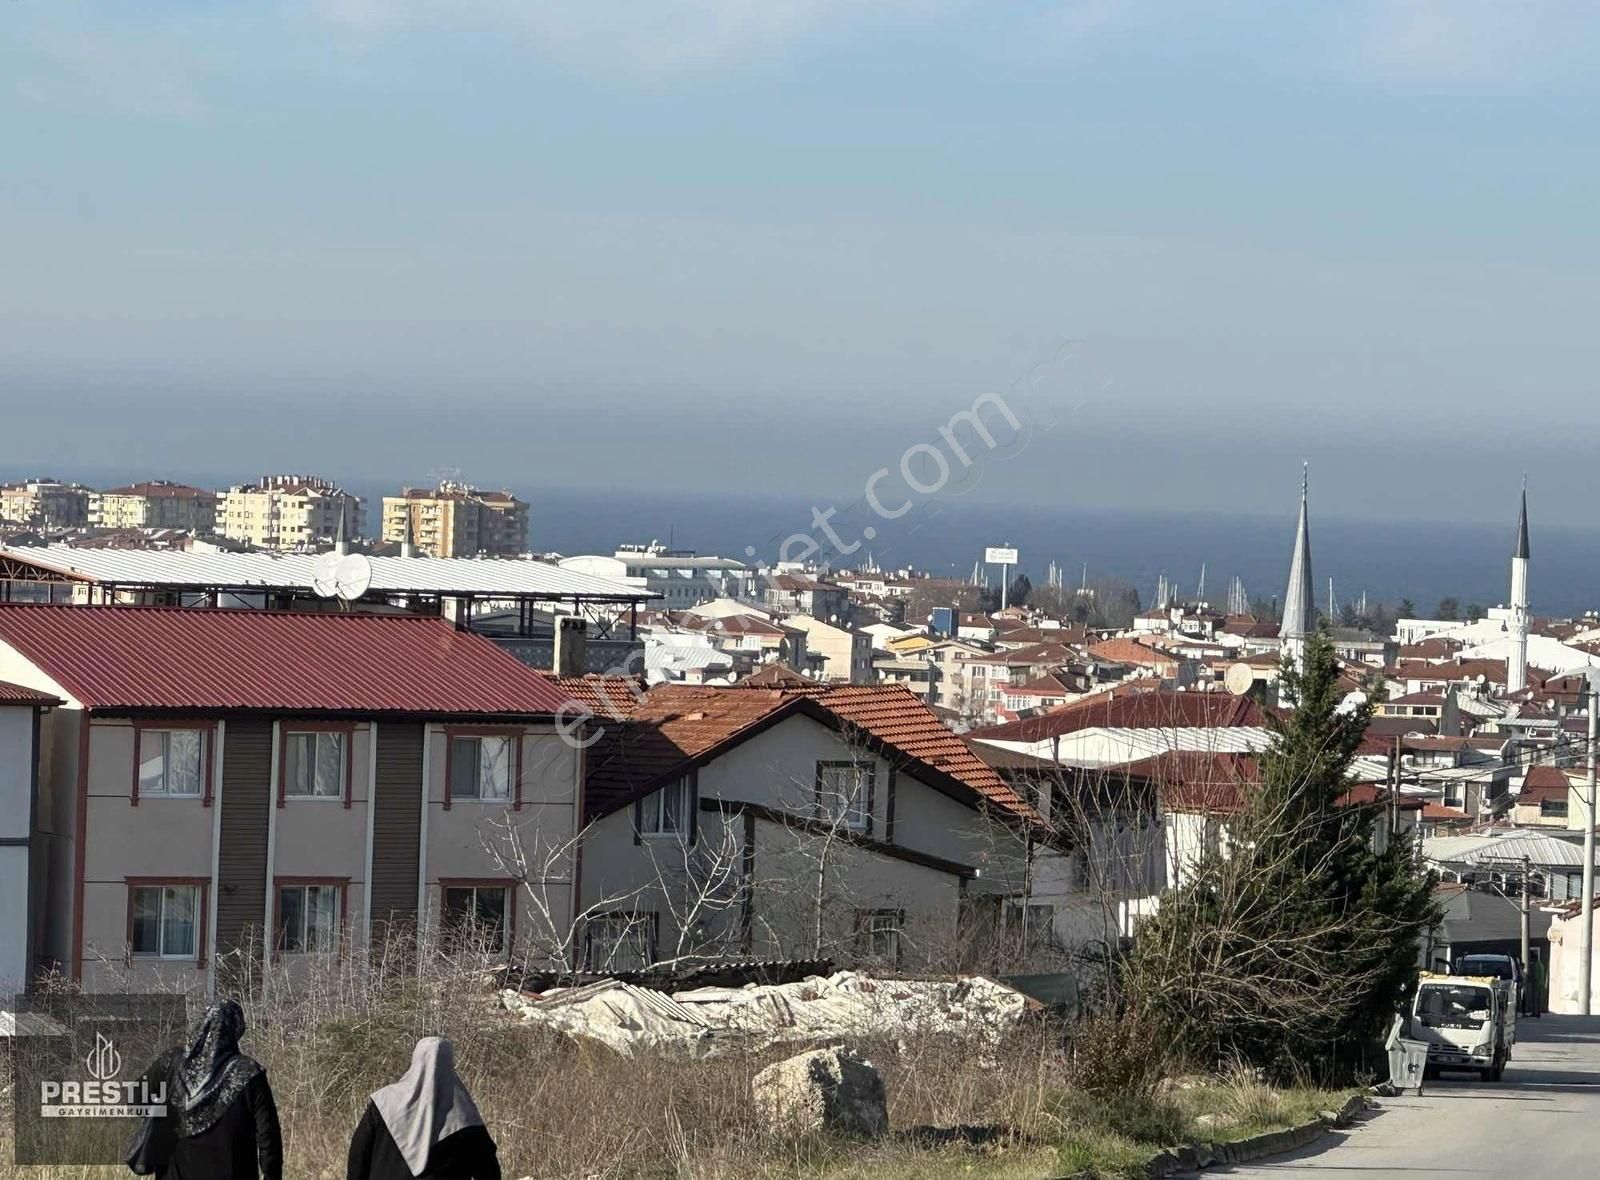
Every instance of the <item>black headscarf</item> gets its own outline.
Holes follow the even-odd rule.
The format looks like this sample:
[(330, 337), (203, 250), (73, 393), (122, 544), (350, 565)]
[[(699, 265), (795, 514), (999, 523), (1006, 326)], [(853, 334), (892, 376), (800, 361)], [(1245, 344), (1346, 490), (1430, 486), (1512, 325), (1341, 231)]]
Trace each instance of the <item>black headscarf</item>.
[(242, 1054), (238, 1045), (246, 1027), (242, 1007), (229, 998), (209, 1006), (189, 1047), (178, 1060), (176, 1067), (178, 1096), (181, 1102), (178, 1112), (178, 1133), (184, 1137), (198, 1136), (215, 1124), (251, 1080), (262, 1071), (258, 1062)]

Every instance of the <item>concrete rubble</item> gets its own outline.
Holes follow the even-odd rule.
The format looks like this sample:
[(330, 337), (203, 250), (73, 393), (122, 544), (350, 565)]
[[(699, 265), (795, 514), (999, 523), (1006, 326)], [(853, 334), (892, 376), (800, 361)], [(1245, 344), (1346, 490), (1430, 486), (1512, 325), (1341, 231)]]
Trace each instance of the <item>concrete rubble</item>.
[(1015, 989), (980, 975), (951, 980), (878, 979), (856, 972), (844, 971), (795, 983), (738, 987), (704, 987), (667, 994), (612, 979), (531, 996), (512, 989), (501, 992), (502, 1004), (525, 1022), (543, 1024), (573, 1036), (602, 1042), (625, 1056), (662, 1048), (702, 1053), (737, 1044), (742, 1048), (853, 1037), (926, 1033), (971, 1037), (993, 1044), (1022, 1018), (1033, 1003)]

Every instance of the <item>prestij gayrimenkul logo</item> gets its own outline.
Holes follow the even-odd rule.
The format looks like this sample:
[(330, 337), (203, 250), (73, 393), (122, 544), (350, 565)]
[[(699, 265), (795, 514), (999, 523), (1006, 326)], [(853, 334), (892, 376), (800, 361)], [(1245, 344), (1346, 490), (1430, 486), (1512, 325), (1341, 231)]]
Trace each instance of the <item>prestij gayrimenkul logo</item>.
[(164, 1081), (151, 1083), (143, 1079), (118, 1081), (123, 1062), (112, 1038), (96, 1030), (94, 1047), (83, 1060), (88, 1080), (70, 1079), (47, 1080), (40, 1083), (41, 1104), (40, 1115), (47, 1118), (100, 1118), (159, 1117), (165, 1114), (166, 1086)]

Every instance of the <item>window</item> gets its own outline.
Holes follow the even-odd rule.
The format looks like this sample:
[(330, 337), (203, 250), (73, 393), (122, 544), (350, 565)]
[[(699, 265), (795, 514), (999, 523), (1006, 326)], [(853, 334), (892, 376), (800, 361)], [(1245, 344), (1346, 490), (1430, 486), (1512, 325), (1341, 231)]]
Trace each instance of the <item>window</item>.
[(133, 954), (168, 959), (194, 959), (198, 957), (201, 889), (197, 884), (139, 886), (131, 890), (130, 948)]
[(476, 943), (481, 941), (485, 949), (493, 953), (501, 953), (505, 948), (507, 919), (509, 908), (508, 887), (500, 885), (446, 885), (442, 891), (445, 929), (459, 938), (470, 938)]
[(639, 833), (644, 836), (681, 836), (689, 832), (693, 824), (692, 808), (693, 804), (692, 779), (685, 777), (643, 798), (639, 808)]
[(901, 910), (863, 910), (857, 912), (857, 952), (863, 958), (872, 962), (898, 967), (901, 955), (901, 939), (904, 916)]
[(511, 736), (451, 736), (449, 748), (450, 799), (509, 800), (511, 796), (513, 747)]
[(277, 947), (282, 953), (310, 953), (331, 951), (337, 948), (340, 930), (342, 887), (332, 883), (281, 886), (278, 891)]
[(138, 758), (138, 797), (200, 797), (203, 792), (205, 745), (205, 732), (198, 729), (140, 729), (137, 736)]
[(1543, 799), (1540, 803), (1540, 814), (1544, 817), (1553, 817), (1564, 818), (1568, 816), (1568, 799)]
[(658, 916), (653, 913), (613, 913), (592, 916), (585, 924), (584, 963), (586, 971), (614, 973), (642, 970), (654, 962)]
[(1047, 949), (1053, 945), (1053, 930), (1054, 908), (1046, 904), (1026, 903), (1008, 900), (1004, 913), (1006, 935), (1029, 952)]
[(318, 731), (314, 732), (291, 732), (286, 735), (284, 751), (284, 795), (293, 798), (342, 798), (345, 790), (346, 751), (347, 734), (339, 731)]
[(874, 770), (872, 762), (818, 762), (817, 767), (817, 805), (820, 818), (826, 822), (842, 822), (847, 829), (866, 832), (870, 827)]

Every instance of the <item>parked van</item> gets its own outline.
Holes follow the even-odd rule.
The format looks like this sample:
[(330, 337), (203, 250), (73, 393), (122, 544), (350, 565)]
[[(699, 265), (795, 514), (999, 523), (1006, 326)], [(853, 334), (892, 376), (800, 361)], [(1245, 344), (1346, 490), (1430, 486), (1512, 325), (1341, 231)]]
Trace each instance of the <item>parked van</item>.
[(1487, 977), (1423, 974), (1413, 1004), (1411, 1038), (1428, 1044), (1426, 1076), (1435, 1077), (1442, 1070), (1476, 1070), (1485, 1081), (1499, 1081), (1514, 1046), (1514, 992), (1495, 977)]

